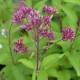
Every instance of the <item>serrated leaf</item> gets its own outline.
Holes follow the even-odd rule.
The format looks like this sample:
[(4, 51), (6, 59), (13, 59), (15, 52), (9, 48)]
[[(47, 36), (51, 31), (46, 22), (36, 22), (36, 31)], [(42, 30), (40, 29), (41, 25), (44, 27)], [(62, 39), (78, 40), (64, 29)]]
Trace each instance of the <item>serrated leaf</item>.
[(56, 62), (64, 56), (64, 54), (53, 54), (51, 55), (50, 55), (45, 58), (44, 58), (42, 66), (43, 67), (46, 69), (47, 69), (52, 66), (55, 65)]
[(30, 60), (26, 59), (19, 59), (18, 62), (20, 62), (27, 67), (31, 69), (34, 69), (35, 67), (35, 66)]

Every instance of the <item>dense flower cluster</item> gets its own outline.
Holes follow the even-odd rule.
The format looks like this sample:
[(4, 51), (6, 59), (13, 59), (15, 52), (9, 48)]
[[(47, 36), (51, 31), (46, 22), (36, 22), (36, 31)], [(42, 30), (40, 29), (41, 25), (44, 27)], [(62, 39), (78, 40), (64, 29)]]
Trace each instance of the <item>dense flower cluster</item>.
[[(21, 25), (20, 28), (25, 29), (27, 31), (31, 31), (31, 33), (33, 29), (38, 27), (38, 32), (40, 32), (39, 34), (41, 35), (41, 37), (45, 37), (50, 40), (53, 40), (54, 38), (53, 32), (51, 28), (51, 22), (53, 15), (53, 14), (57, 14), (58, 12), (58, 11), (55, 7), (53, 10), (52, 7), (48, 6), (45, 5), (43, 8), (44, 12), (46, 12), (47, 16), (43, 16), (43, 15), (39, 13), (39, 11), (34, 10), (36, 9), (29, 8), (25, 2), (23, 1), (20, 2), (20, 7), (16, 9), (16, 13), (14, 15), (14, 19), (13, 17), (12, 22), (16, 23), (20, 25)], [(41, 32), (40, 31), (42, 27), (42, 33), (43, 35), (40, 34)], [(24, 20), (26, 19), (26, 24)]]
[(58, 9), (57, 11), (56, 6), (53, 10), (52, 7), (45, 5), (43, 9), (48, 15), (55, 14), (59, 13), (58, 12)]
[[(25, 30), (26, 31), (30, 31), (33, 35), (36, 34), (36, 36), (38, 31), (39, 38), (40, 37), (44, 37), (48, 39), (49, 40), (53, 40), (54, 38), (54, 34), (51, 27), (51, 21), (53, 17), (53, 15), (58, 13), (58, 10), (56, 8), (52, 9), (52, 7), (48, 6), (45, 5), (43, 8), (43, 10), (46, 14), (46, 16), (43, 16), (43, 15), (38, 12), (40, 11), (36, 11), (36, 10), (29, 7), (28, 8), (27, 4), (23, 1), (20, 2), (20, 7), (19, 8), (15, 8), (15, 12), (14, 17), (12, 20), (12, 22), (17, 24), (20, 25), (20, 28)], [(27, 47), (23, 44), (23, 40), (21, 39), (17, 42), (15, 42), (16, 48), (14, 49), (16, 53), (20, 51), (23, 53), (27, 53), (29, 51), (28, 48), (29, 47)]]
[(20, 40), (19, 40), (15, 42), (14, 41), (15, 46), (16, 46), (14, 50), (16, 53), (21, 52), (24, 54), (25, 54), (29, 52), (28, 46), (24, 45), (23, 40), (21, 37)]
[(74, 30), (69, 27), (68, 27), (64, 30), (62, 30), (63, 41), (64, 40), (65, 41), (69, 40), (73, 41), (75, 38), (75, 34)]

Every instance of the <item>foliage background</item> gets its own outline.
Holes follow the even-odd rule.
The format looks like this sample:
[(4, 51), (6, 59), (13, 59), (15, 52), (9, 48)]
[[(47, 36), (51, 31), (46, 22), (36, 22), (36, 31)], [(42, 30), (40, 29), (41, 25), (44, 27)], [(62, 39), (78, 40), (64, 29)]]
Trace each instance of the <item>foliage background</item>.
[[(34, 0), (34, 3), (31, 2), (31, 0), (25, 0), (28, 5), (29, 6), (31, 7), (33, 3), (34, 8), (38, 10), (43, 13), (42, 10), (42, 8), (44, 5), (45, 4), (49, 5), (53, 7), (55, 6), (58, 8), (59, 12), (59, 14), (54, 16), (52, 23), (52, 27), (54, 32), (55, 32), (55, 40), (51, 42), (54, 42), (58, 40), (62, 37), (61, 34), (62, 29), (66, 27), (67, 26), (69, 26), (74, 29), (77, 34), (76, 37), (75, 41), (73, 43), (69, 41), (67, 42), (62, 41), (58, 43), (49, 49), (47, 52), (49, 56), (44, 59), (44, 54), (45, 50), (41, 52), (41, 60), (45, 59), (44, 60), (44, 64), (43, 66), (44, 70), (41, 70), (39, 74), (39, 80), (80, 80), (80, 0)], [(18, 54), (13, 53), (14, 60), (16, 64), (15, 66), (14, 64), (10, 53), (8, 41), (9, 34), (9, 30), (11, 22), (11, 20), (14, 14), (14, 7), (18, 6), (19, 2), (19, 0), (0, 0), (0, 66), (5, 65), (6, 65), (0, 72), (0, 80), (35, 80), (34, 77), (35, 75), (34, 70), (31, 64), (35, 64), (35, 53), (32, 53), (24, 55), (20, 53)], [(25, 33), (21, 30), (19, 29), (18, 25), (16, 25), (14, 24), (12, 28), (11, 35), (11, 45), (12, 49), (14, 48), (14, 44), (13, 44), (15, 40), (17, 40), (21, 37), (23, 37), (25, 42), (25, 44), (29, 45), (30, 49), (34, 50), (35, 48), (33, 44), (31, 44), (31, 40), (32, 41), (30, 33)], [(40, 47), (42, 47), (46, 46), (48, 42), (46, 41), (48, 40), (44, 39), (40, 42)], [(19, 63), (22, 62), (23, 64)], [(5, 29), (5, 31), (2, 30)], [(19, 60), (20, 62), (17, 61)], [(26, 57), (26, 61), (25, 59)], [(22, 59), (24, 60), (21, 60)]]

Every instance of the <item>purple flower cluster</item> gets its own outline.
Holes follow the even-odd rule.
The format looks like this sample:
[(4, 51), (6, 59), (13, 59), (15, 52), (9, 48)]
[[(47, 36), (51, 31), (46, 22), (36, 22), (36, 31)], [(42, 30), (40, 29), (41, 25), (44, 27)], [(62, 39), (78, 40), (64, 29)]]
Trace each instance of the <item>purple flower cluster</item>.
[[(16, 13), (14, 14), (14, 18), (12, 20), (13, 23), (16, 23), (20, 25), (20, 28), (24, 29), (26, 31), (31, 31), (32, 32), (34, 28), (37, 28), (37, 26), (39, 31), (37, 32), (40, 32), (39, 35), (41, 32), (40, 31), (42, 27), (42, 32), (43, 36), (40, 37), (45, 37), (50, 40), (53, 40), (54, 39), (53, 35), (54, 37), (53, 32), (51, 28), (51, 22), (53, 15), (53, 14), (57, 14), (58, 12), (58, 10), (56, 8), (52, 9), (52, 7), (48, 6), (45, 5), (43, 8), (43, 9), (47, 14), (47, 16), (43, 16), (43, 15), (39, 13), (39, 11), (34, 10), (36, 9), (29, 8), (25, 2), (23, 1), (20, 2), (20, 7), (18, 8), (16, 8)], [(26, 24), (25, 21), (24, 20), (26, 20)], [(46, 30), (47, 28), (47, 32)]]
[(54, 9), (50, 6), (45, 5), (43, 9), (48, 15), (57, 14), (58, 14), (58, 11), (56, 7)]
[(39, 31), (39, 35), (43, 37), (45, 37), (50, 40), (53, 40), (54, 38), (54, 33), (53, 32), (48, 30), (48, 26), (46, 29), (40, 28)]
[[(21, 1), (20, 4), (21, 5), (17, 8), (15, 8), (15, 12), (14, 17), (12, 20), (12, 22), (17, 24), (20, 25), (20, 28), (25, 30), (26, 31), (30, 31), (34, 36), (36, 34), (37, 36), (37, 30), (38, 32), (39, 37), (44, 37), (48, 39), (49, 40), (53, 40), (54, 38), (54, 34), (51, 27), (51, 22), (53, 15), (58, 13), (58, 10), (56, 8), (52, 9), (52, 7), (48, 6), (45, 5), (43, 8), (44, 12), (48, 15), (45, 16), (39, 13), (41, 12), (37, 11), (36, 10), (29, 7), (27, 5), (24, 1)], [(17, 53), (18, 52), (27, 53), (29, 51), (27, 45), (26, 47), (23, 43), (23, 40), (21, 39), (19, 40), (17, 41), (19, 42), (15, 42), (16, 49), (15, 47), (14, 51)]]
[(29, 51), (28, 46), (25, 46), (23, 42), (23, 39), (21, 38), (16, 42), (14, 42), (15, 46), (16, 46), (14, 50), (16, 53), (21, 52), (24, 54), (28, 53)]
[(75, 38), (75, 34), (74, 30), (69, 27), (68, 27), (64, 30), (62, 30), (62, 34), (63, 38), (61, 38), (65, 41), (69, 40), (73, 41)]

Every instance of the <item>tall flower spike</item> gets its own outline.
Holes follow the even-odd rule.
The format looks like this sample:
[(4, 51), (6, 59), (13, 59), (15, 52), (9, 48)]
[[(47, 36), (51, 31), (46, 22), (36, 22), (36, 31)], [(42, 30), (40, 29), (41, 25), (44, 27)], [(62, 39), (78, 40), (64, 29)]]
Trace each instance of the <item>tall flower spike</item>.
[(62, 30), (62, 39), (65, 41), (69, 40), (73, 41), (75, 38), (75, 34), (74, 30), (69, 27), (68, 27), (64, 30)]

